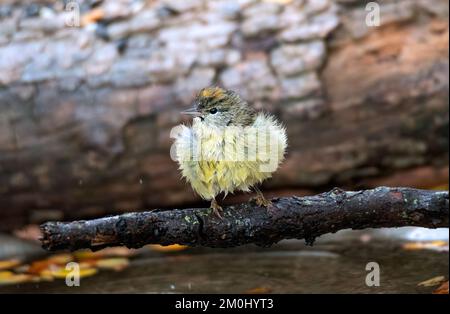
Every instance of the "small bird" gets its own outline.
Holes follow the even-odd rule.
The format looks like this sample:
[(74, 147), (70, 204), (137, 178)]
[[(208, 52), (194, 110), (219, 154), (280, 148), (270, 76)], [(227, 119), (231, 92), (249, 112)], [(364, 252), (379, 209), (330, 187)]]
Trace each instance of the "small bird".
[(250, 192), (250, 188), (254, 189), (257, 194), (254, 200), (257, 205), (269, 208), (273, 206), (263, 195), (256, 185), (270, 177), (284, 159), (287, 141), (285, 128), (272, 116), (266, 113), (258, 112), (239, 96), (236, 92), (218, 87), (208, 87), (201, 90), (195, 98), (194, 106), (182, 113), (194, 116), (192, 126), (181, 125), (179, 131), (175, 137), (175, 158), (179, 164), (182, 175), (191, 185), (194, 191), (200, 195), (203, 199), (212, 201), (210, 206), (218, 217), (222, 217), (222, 209), (216, 200), (217, 194), (224, 193), (224, 199), (227, 194), (236, 191)]

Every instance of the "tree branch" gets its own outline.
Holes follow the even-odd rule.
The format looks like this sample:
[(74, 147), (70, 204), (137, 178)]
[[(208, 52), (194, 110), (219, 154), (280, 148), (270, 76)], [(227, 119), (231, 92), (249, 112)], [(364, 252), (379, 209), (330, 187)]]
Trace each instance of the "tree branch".
[(389, 227), (418, 226), (432, 228), (449, 227), (449, 202), (448, 191), (433, 191), (408, 188), (394, 188), (380, 187), (375, 189), (352, 192), (337, 189), (314, 196), (277, 198), (271, 200), (276, 208), (269, 211), (250, 202), (224, 208), (223, 220), (216, 217), (209, 208), (195, 208), (179, 210), (158, 210), (125, 214), (86, 221), (62, 222), (47, 222), (40, 226), (43, 233), (42, 244), (45, 249), (50, 250), (90, 248), (96, 250), (109, 246), (124, 245), (131, 248), (137, 248), (147, 244), (158, 244), (167, 245), (176, 243), (194, 246), (219, 247), (231, 247), (252, 243), (263, 246), (268, 246), (281, 240), (290, 238), (305, 239), (307, 243), (312, 244), (317, 236), (343, 229), (356, 229)]

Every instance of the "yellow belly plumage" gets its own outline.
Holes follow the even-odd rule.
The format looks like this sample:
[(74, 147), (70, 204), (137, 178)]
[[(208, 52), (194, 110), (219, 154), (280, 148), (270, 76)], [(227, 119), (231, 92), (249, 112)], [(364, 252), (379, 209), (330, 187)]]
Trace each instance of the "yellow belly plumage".
[[(236, 132), (224, 132), (201, 122), (198, 118), (194, 119), (192, 127), (182, 126), (180, 131), (175, 140), (176, 158), (179, 164), (182, 174), (190, 183), (192, 187), (203, 199), (210, 200), (223, 191), (227, 194), (237, 190), (248, 191), (253, 186), (270, 177), (283, 159), (287, 144), (285, 129), (271, 116), (260, 113), (251, 127), (240, 129)], [(259, 133), (271, 135), (272, 141), (263, 142), (262, 148), (267, 154), (256, 154), (254, 158), (249, 159), (248, 155), (237, 157), (239, 153), (248, 152), (257, 147), (261, 151), (261, 143), (250, 143), (254, 138), (247, 133), (255, 131)], [(268, 163), (268, 154), (275, 158), (275, 166), (268, 170), (261, 167)]]

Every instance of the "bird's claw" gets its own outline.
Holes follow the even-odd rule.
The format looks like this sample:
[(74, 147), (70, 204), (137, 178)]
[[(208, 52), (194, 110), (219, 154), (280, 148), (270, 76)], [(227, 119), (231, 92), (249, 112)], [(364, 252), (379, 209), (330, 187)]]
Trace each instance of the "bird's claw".
[(266, 199), (262, 193), (258, 193), (258, 194), (250, 200), (260, 207), (265, 207), (269, 213), (273, 213), (276, 209), (276, 208), (272, 202), (270, 200)]
[(211, 202), (210, 208), (213, 210), (214, 215), (216, 215), (219, 219), (223, 219), (223, 215), (222, 217), (223, 212), (223, 208), (219, 205), (215, 199), (214, 198)]
[(267, 208), (273, 205), (271, 201), (266, 199), (264, 196), (258, 195), (259, 196), (255, 197), (255, 202), (258, 206), (262, 207), (266, 207)]

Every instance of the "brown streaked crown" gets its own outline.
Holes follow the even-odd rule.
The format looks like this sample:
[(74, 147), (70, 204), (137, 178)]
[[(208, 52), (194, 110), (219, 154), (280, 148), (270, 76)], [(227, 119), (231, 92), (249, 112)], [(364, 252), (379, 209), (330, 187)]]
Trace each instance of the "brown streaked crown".
[(256, 111), (235, 92), (218, 87), (206, 87), (199, 92), (196, 98), (196, 105), (197, 109), (201, 114), (203, 118), (212, 123), (217, 125), (224, 126), (234, 125), (235, 126), (247, 126), (252, 124), (256, 116)]

